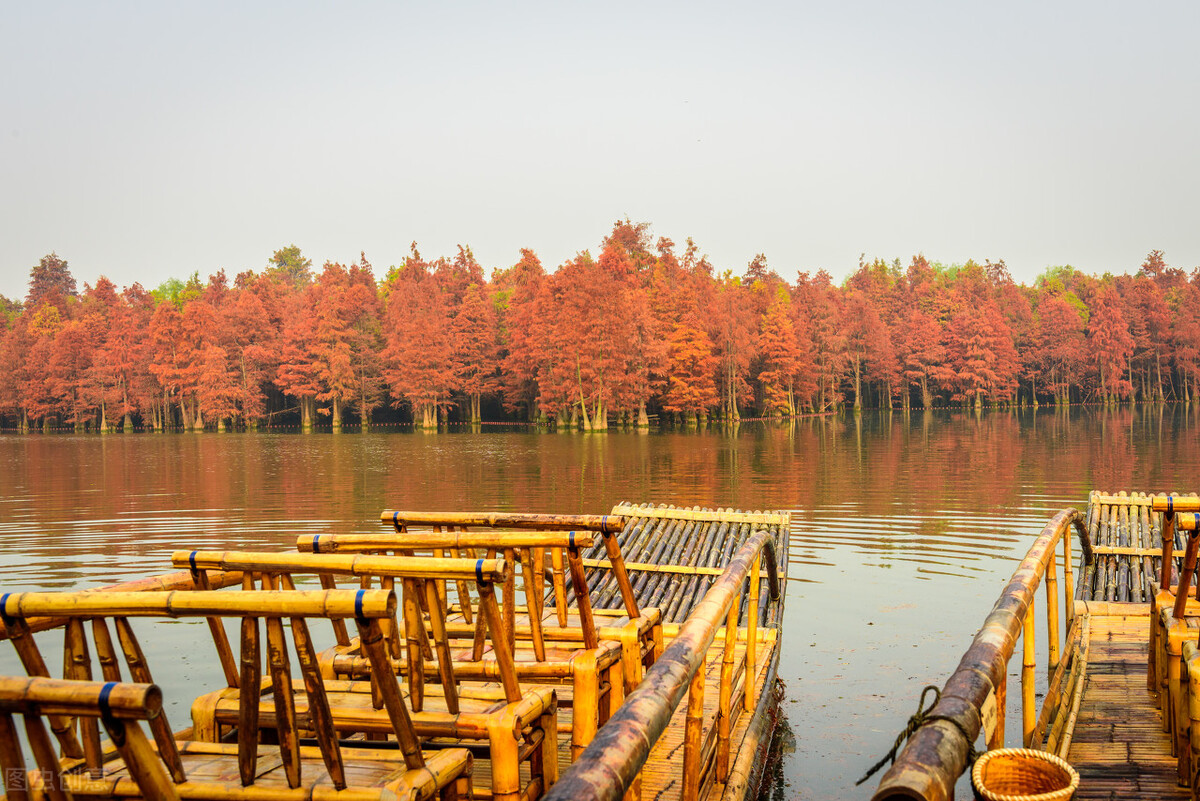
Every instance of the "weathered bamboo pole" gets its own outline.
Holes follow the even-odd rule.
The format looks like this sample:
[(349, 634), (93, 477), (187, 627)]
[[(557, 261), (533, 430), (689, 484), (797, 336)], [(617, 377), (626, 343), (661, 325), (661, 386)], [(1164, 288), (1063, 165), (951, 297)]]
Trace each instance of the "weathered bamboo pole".
[(564, 548), (569, 546), (572, 536), (580, 547), (592, 547), (599, 539), (594, 532), (587, 530), (567, 530), (533, 531), (523, 529), (511, 531), (485, 530), (418, 532), (385, 532), (366, 534), (328, 534), (297, 537), (296, 544), (297, 552), (319, 554), (358, 553), (397, 550), (413, 551), (418, 550), (480, 548), (520, 548), (541, 547)]
[(747, 607), (752, 611), (748, 616), (746, 651), (746, 671), (744, 701), (744, 710), (748, 712), (752, 711), (756, 700), (755, 693), (757, 670), (757, 626), (758, 620), (757, 605), (760, 588), (760, 558), (755, 558), (750, 571), (748, 600)]
[(416, 525), (484, 526), (495, 528), (550, 529), (586, 529), (596, 531), (620, 531), (624, 524), (624, 517), (617, 515), (591, 515), (512, 513), (429, 512), (384, 510), (380, 516), (380, 521), (401, 528)]
[[(1047, 555), (1046, 581), (1047, 633), (1048, 660), (1047, 665), (1047, 675), (1052, 676), (1058, 665), (1060, 658), (1061, 640), (1059, 622), (1059, 603), (1056, 553), (1052, 548)], [(1069, 540), (1068, 536), (1063, 540)]]
[[(188, 590), (194, 587), (193, 579), (189, 570), (99, 587), (81, 591), (89, 593), (106, 592), (134, 592)], [(67, 618), (37, 618), (29, 617), (24, 622), (29, 630), (35, 633), (64, 625)], [(242, 579), (240, 572), (211, 574), (208, 578), (212, 589), (219, 589), (239, 584)], [(11, 636), (4, 622), (0, 618), (0, 640), (7, 639)]]
[(1035, 599), (1031, 595), (1023, 626), (1022, 640), (1023, 648), (1023, 659), (1021, 679), (1022, 701), (1022, 723), (1023, 743), (1026, 748), (1030, 747), (1037, 714), (1035, 695), (1035, 671), (1036, 667), (1034, 611)]
[(545, 801), (618, 801), (631, 786), (690, 685), (693, 677), (705, 663), (709, 646), (735, 604), (755, 558), (765, 553), (771, 597), (778, 598), (780, 591), (774, 541), (766, 531), (752, 537), (730, 562), (726, 573), (719, 578), (642, 681), (600, 731), (575, 764), (545, 796)]
[[(295, 648), (308, 702), (309, 714), (325, 765), (335, 790), (342, 790), (346, 788), (345, 770), (340, 748), (335, 732), (331, 708), (320, 671), (319, 659), (305, 619), (301, 617), (292, 617), (291, 624)], [(291, 576), (284, 574), (280, 576), (281, 589), (294, 592), (295, 586)]]
[(1198, 547), (1200, 543), (1200, 513), (1191, 513), (1187, 515), (1180, 515), (1177, 521), (1177, 526), (1180, 530), (1188, 532), (1188, 537), (1183, 566), (1175, 594), (1173, 613), (1176, 620), (1183, 620), (1189, 593), (1195, 573)]
[(931, 801), (948, 801), (954, 797), (954, 784), (965, 768), (968, 750), (983, 725), (980, 711), (990, 695), (998, 690), (1014, 650), (1018, 632), (1022, 629), (1034, 593), (1044, 574), (1047, 553), (1072, 526), (1085, 538), (1084, 517), (1075, 509), (1066, 509), (1055, 515), (1043, 530), (1015, 572), (943, 690), (940, 700), (930, 715), (956, 720), (934, 720), (914, 733), (883, 778), (873, 797), (874, 801), (886, 799), (915, 798)]
[(731, 607), (726, 623), (725, 639), (722, 660), (718, 717), (717, 779), (722, 782), (727, 778), (730, 764), (730, 745), (732, 709), (732, 690), (737, 629), (736, 611)]
[(682, 786), (682, 801), (696, 801), (699, 794), (705, 686), (705, 678), (703, 670), (697, 670), (692, 677), (689, 688), (685, 727)]
[(267, 660), (272, 686), (271, 694), (274, 701), (275, 713), (275, 728), (278, 740), (280, 757), (288, 786), (293, 789), (300, 786), (301, 775), (300, 746), (297, 719), (290, 666), (282, 619), (278, 617), (267, 617), (266, 622)]
[(0, 778), (2, 778), (5, 797), (8, 801), (28, 801), (29, 797), (25, 772), (26, 766), (18, 732), (11, 714), (0, 708)]
[(232, 569), (260, 572), (285, 572), (328, 573), (361, 576), (401, 578), (425, 578), (477, 580), (482, 576), (484, 581), (503, 582), (511, 577), (512, 562), (501, 559), (457, 559), (432, 557), (323, 554), (270, 552), (204, 551), (175, 551), (171, 558), (174, 565), (195, 565), (200, 569), (228, 569), (221, 566), (238, 565)]
[(396, 600), (393, 593), (382, 590), (309, 590), (292, 592), (245, 590), (231, 593), (182, 591), (168, 592), (119, 592), (7, 593), (0, 597), (0, 614), (15, 618), (33, 616), (79, 617), (90, 618), (101, 616), (138, 617), (268, 616), (353, 618), (357, 616), (384, 617), (394, 612)]
[(149, 720), (159, 715), (162, 709), (162, 693), (157, 685), (151, 684), (64, 680), (41, 677), (24, 677), (0, 676), (0, 709), (10, 712), (25, 712), (71, 716), (97, 716), (102, 706), (100, 697), (105, 696), (108, 714), (119, 720)]

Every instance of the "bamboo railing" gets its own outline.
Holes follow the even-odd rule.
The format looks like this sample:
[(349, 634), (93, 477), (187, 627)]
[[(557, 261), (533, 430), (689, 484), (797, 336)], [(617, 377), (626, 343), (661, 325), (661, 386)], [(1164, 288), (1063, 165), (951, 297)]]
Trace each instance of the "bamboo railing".
[[(1071, 703), (1063, 704), (1074, 689), (1083, 687), (1078, 675), (1086, 655), (1086, 646), (1073, 605), (1074, 581), (1071, 559), (1071, 527), (1077, 530), (1086, 559), (1093, 550), (1082, 514), (1072, 507), (1059, 512), (1048, 522), (1009, 581), (965, 655), (945, 685), (935, 706), (926, 714), (925, 723), (912, 734), (881, 781), (872, 801), (911, 798), (939, 801), (953, 800), (955, 783), (966, 768), (971, 747), (982, 729), (989, 749), (1005, 746), (1006, 674), (1019, 637), (1022, 643), (1021, 699), (1022, 739), (1025, 746), (1065, 752), (1070, 742)], [(1039, 716), (1035, 700), (1035, 593), (1044, 578), (1046, 587), (1049, 687)], [(1070, 644), (1084, 643), (1064, 658), (1059, 623), (1060, 602), (1064, 604)], [(1060, 593), (1058, 574), (1059, 561), (1054, 548), (1061, 542), (1065, 583)]]
[[(687, 712), (682, 769), (682, 800), (689, 801), (702, 797), (712, 783), (726, 780), (731, 760), (729, 734), (731, 723), (741, 711), (755, 708), (757, 614), (748, 615), (741, 696), (735, 696), (739, 667), (734, 658), (739, 633), (737, 626), (743, 599), (743, 586), (749, 578), (746, 594), (748, 609), (758, 609), (761, 564), (765, 554), (770, 601), (777, 602), (781, 596), (773, 533), (763, 528), (753, 534), (735, 555), (642, 681), (545, 798), (549, 801), (615, 801), (636, 785), (637, 776), (686, 694)], [(720, 702), (714, 719), (703, 719), (705, 682), (702, 668), (722, 624), (725, 632)]]

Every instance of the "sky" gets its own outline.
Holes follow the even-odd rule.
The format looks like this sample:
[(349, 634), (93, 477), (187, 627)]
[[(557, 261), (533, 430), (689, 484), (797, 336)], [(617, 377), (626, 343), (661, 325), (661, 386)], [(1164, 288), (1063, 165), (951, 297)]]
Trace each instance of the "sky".
[(487, 271), (516, 264), (522, 247), (533, 248), (549, 268), (597, 246), (618, 219), (650, 223), (652, 236), (694, 240), (718, 270), (741, 272), (758, 252), (786, 279), (824, 268), (840, 281), (866, 259), (1005, 260), (1015, 278), (1028, 283), (1049, 266), (1068, 264), (1092, 273), (1135, 271), (1150, 249), (1164, 250), (1168, 264), (1190, 270), (1200, 264), (1200, 102), (1200, 60), (1195, 49), (1200, 3), (1003, 3), (922, 2), (758, 3), (77, 3), (0, 1), (0, 295), (24, 297), (30, 269), (51, 250), (67, 261), (80, 285), (104, 274), (119, 285), (155, 286), (170, 277), (264, 269), (274, 250), (294, 242), (315, 265), (367, 256), (379, 277), (416, 243), (427, 259), (469, 246)]

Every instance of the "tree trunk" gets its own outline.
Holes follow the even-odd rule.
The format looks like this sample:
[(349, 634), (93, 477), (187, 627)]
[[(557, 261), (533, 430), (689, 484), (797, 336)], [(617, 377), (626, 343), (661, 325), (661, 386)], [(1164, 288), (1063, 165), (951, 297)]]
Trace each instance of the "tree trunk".
[(854, 377), (854, 385), (855, 397), (853, 409), (856, 414), (861, 413), (862, 409), (861, 386), (861, 366), (859, 358), (853, 359)]
[(1161, 359), (1157, 348), (1155, 353), (1156, 359), (1157, 381), (1157, 400), (1161, 403), (1164, 399), (1163, 386), (1162, 382)]
[(342, 421), (343, 401), (336, 397), (331, 400), (331, 427), (333, 431), (341, 431), (342, 425)]
[(314, 426), (315, 410), (315, 398), (306, 396), (299, 398), (302, 418), (301, 423), (301, 429), (305, 432), (311, 432)]
[(422, 404), (421, 412), (422, 414), (421, 428), (427, 430), (437, 430), (438, 426), (437, 409), (436, 403), (430, 402)]
[(643, 401), (639, 406), (637, 417), (636, 426), (639, 428), (648, 428), (649, 426), (648, 414), (647, 414), (645, 402)]

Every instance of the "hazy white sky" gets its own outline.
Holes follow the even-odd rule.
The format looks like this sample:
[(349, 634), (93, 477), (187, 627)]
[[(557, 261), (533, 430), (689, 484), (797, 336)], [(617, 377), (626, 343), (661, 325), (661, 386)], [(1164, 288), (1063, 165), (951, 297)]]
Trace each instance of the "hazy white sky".
[(841, 280), (859, 258), (1005, 259), (1018, 279), (1028, 281), (1048, 266), (1067, 263), (1091, 272), (1135, 270), (1150, 249), (1162, 249), (1173, 267), (1199, 266), (1200, 3), (1051, 3), (873, 2), (750, 4), (545, 3), (71, 3), (0, 1), (0, 294), (23, 298), (30, 268), (52, 249), (68, 261), (80, 284), (105, 274), (119, 284), (264, 267), (273, 249), (294, 242), (315, 262), (352, 260), (364, 249), (379, 274), (402, 259), (413, 239), (428, 257), (468, 244), (486, 269), (511, 265), (531, 246), (549, 268), (598, 243), (618, 217), (651, 222), (654, 236), (693, 237), (718, 268), (741, 271), (757, 251), (785, 278), (824, 267)]

